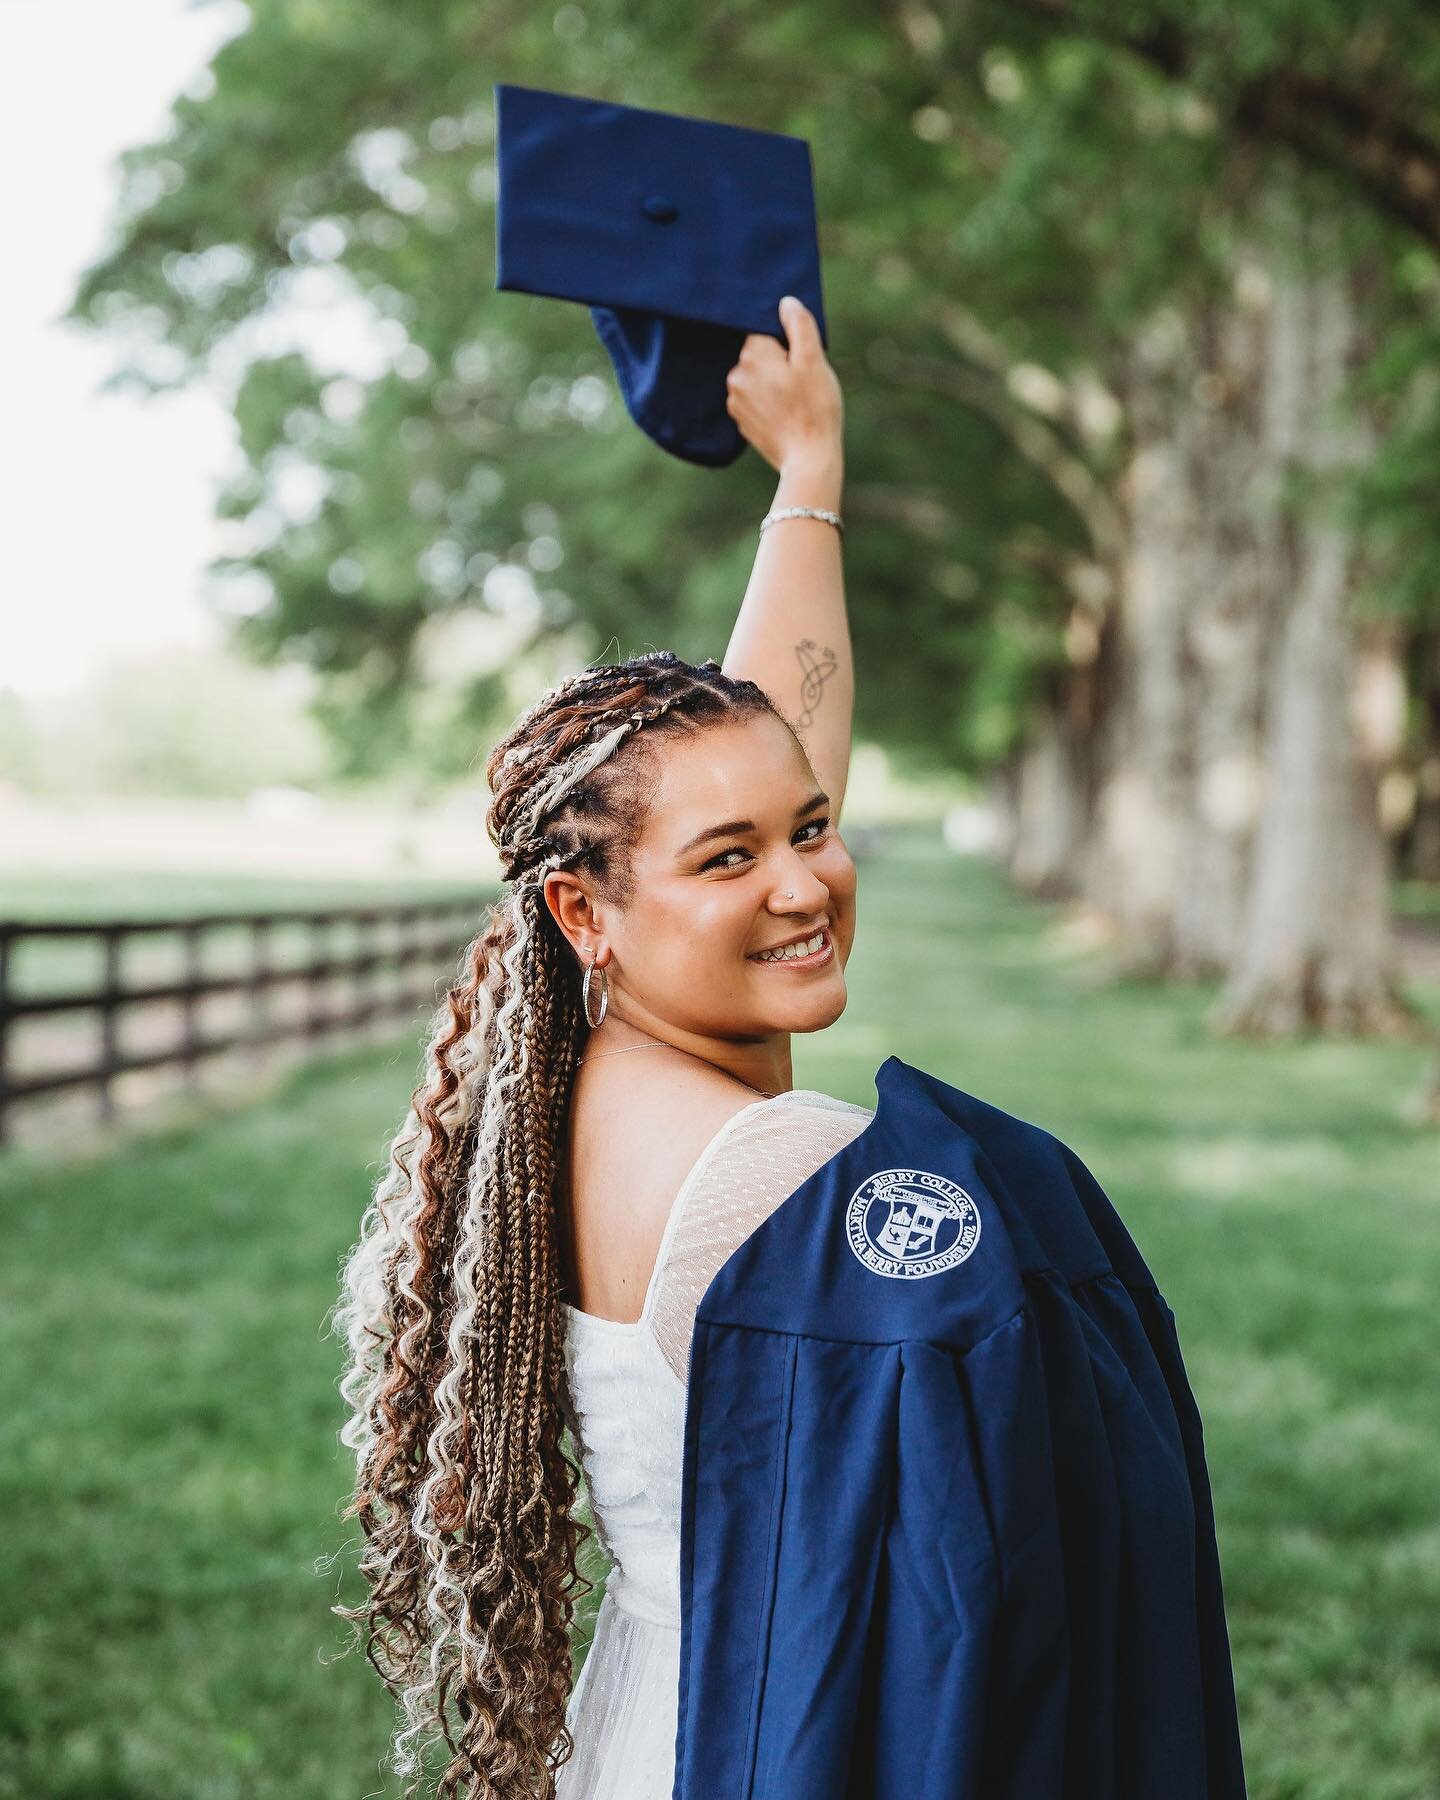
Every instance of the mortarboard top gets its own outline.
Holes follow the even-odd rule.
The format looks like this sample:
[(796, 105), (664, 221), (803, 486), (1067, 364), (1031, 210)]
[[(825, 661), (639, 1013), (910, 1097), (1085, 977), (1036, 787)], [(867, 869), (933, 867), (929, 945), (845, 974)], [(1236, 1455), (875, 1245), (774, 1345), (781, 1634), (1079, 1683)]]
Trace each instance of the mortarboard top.
[(688, 461), (717, 468), (738, 458), (746, 442), (726, 410), (725, 378), (749, 332), (763, 332), (785, 342), (777, 308), (782, 294), (793, 293), (811, 310), (826, 341), (809, 144), (800, 137), (503, 83), (497, 85), (497, 287), (587, 303), (632, 418), (664, 449)]

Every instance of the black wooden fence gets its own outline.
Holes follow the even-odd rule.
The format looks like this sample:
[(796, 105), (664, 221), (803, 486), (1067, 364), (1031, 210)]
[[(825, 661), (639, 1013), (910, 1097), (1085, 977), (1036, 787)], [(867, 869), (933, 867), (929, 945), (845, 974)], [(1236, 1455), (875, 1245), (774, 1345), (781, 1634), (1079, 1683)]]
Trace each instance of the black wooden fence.
[[(221, 1052), (253, 1050), (258, 1057), (278, 1042), (320, 1038), (326, 1033), (392, 1017), (398, 1022), (439, 999), (438, 982), (453, 980), (459, 951), (474, 934), (491, 893), (396, 904), (108, 921), (0, 921), (0, 1143), (6, 1140), (14, 1107), (70, 1088), (94, 1088), (102, 1121), (114, 1120), (116, 1078), (131, 1071), (177, 1066), (190, 1087), (198, 1086), (200, 1061)], [(28, 1021), (59, 1019), (93, 1013), (99, 1022), (88, 1060), (19, 1068), (16, 1043)], [(63, 965), (77, 939), (99, 946), (99, 978), (67, 986), (63, 980), (21, 988), (16, 978), (22, 950)], [(122, 1046), (122, 1026), (128, 1014), (166, 1001), (180, 1006), (179, 1035), (145, 1050)], [(125, 980), (126, 946), (167, 936), (180, 944), (179, 972), (160, 979)], [(201, 1009), (211, 999), (240, 1000), (247, 1017), (237, 1030), (201, 1033)], [(223, 971), (207, 966), (207, 944), (227, 934), (249, 952)], [(295, 993), (297, 986), (304, 1000), (293, 1018), (278, 1017), (271, 998), (278, 987)], [(276, 956), (277, 942), (298, 936), (308, 952), (299, 959)], [(348, 953), (335, 954), (332, 934), (343, 925), (357, 941)], [(335, 1005), (331, 983), (347, 982), (346, 1003)]]

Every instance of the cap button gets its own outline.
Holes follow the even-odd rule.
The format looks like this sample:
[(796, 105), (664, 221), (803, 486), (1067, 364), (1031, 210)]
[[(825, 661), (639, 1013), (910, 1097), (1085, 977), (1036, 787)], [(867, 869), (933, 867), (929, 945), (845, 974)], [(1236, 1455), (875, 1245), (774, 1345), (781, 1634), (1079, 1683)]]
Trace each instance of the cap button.
[(650, 218), (660, 221), (669, 221), (678, 216), (678, 208), (673, 201), (663, 195), (653, 194), (644, 198), (641, 204), (643, 213)]

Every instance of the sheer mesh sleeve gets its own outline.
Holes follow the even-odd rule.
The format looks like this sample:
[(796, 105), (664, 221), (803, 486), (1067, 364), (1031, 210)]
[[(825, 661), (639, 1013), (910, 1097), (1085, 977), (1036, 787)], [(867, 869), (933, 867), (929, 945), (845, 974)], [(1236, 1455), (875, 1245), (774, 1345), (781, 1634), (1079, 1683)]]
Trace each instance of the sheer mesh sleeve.
[(650, 1326), (663, 1356), (682, 1383), (688, 1380), (689, 1349), (699, 1300), (723, 1262), (774, 1209), (872, 1120), (874, 1111), (812, 1090), (791, 1090), (737, 1114), (707, 1146), (677, 1193), (670, 1225), (656, 1272)]

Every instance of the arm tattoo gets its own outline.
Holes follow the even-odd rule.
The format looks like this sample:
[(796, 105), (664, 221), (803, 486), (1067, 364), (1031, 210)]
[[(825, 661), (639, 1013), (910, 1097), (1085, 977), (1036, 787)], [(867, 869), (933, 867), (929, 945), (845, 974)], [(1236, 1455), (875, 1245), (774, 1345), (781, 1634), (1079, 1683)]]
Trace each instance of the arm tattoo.
[(801, 692), (802, 709), (798, 722), (800, 727), (807, 727), (814, 722), (825, 680), (836, 672), (838, 664), (833, 650), (827, 646), (821, 651), (812, 639), (804, 639), (796, 645), (796, 654), (802, 669)]

